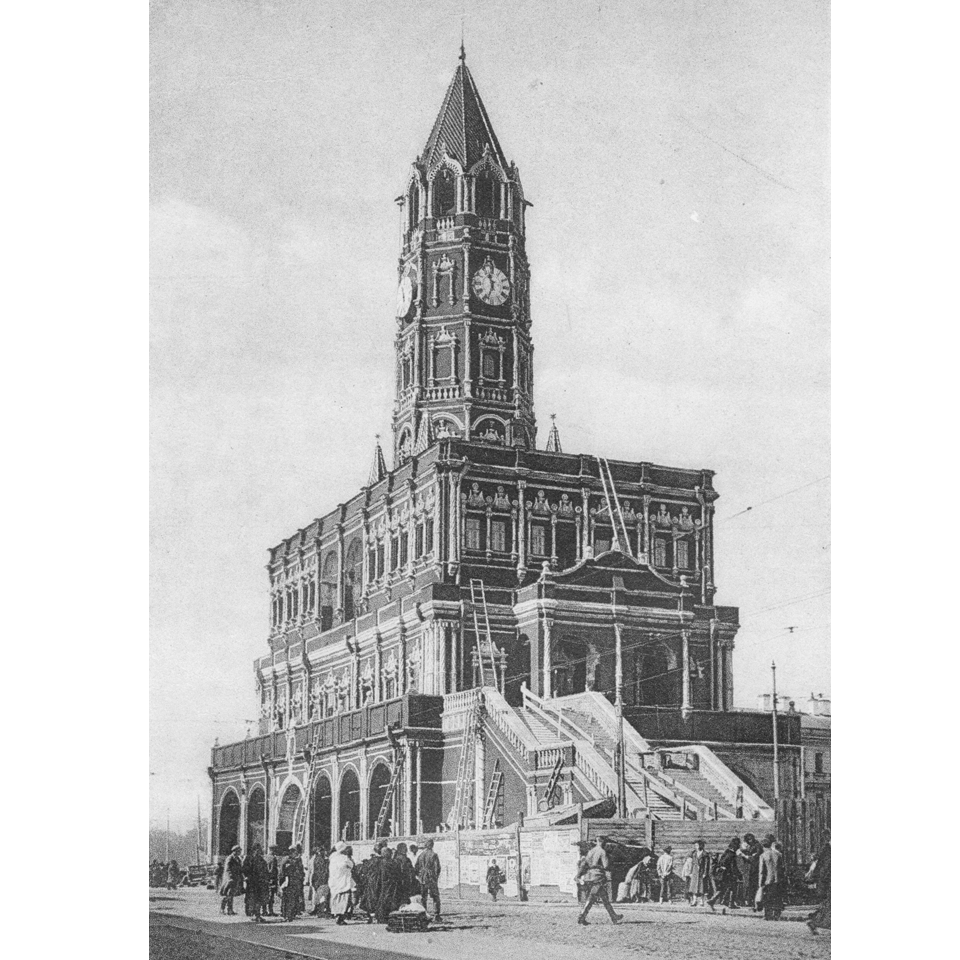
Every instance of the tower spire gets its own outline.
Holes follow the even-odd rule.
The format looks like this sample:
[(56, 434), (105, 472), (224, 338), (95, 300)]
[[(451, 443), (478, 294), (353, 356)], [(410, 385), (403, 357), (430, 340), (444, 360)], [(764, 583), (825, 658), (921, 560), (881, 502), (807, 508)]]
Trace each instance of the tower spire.
[(558, 430), (556, 424), (556, 414), (551, 414), (551, 425), (546, 446), (546, 452), (551, 453), (562, 453), (562, 449)]
[(383, 453), (380, 443), (380, 435), (377, 433), (375, 447), (374, 458), (368, 479), (368, 486), (372, 486), (384, 478), (387, 474), (387, 470)]

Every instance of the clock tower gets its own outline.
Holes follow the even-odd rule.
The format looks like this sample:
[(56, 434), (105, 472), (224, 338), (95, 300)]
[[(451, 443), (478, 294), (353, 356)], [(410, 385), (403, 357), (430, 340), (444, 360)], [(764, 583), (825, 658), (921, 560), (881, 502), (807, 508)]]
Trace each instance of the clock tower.
[(530, 326), (529, 267), (525, 252), (525, 201), (517, 167), (505, 158), (461, 49), (460, 61), (422, 154), (413, 163), (405, 191), (398, 201), (401, 211), (401, 251), (398, 270), (396, 357), (396, 398), (393, 420), (395, 467), (427, 449), (437, 438), (456, 437), (478, 442), (532, 449), (536, 442)]

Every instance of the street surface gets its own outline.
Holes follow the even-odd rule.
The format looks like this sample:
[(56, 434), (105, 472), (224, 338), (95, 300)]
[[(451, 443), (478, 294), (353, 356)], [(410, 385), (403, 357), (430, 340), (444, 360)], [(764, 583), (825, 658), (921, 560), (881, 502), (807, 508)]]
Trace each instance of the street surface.
[(243, 898), (236, 899), (237, 917), (219, 915), (219, 897), (212, 891), (200, 889), (150, 890), (150, 960), (293, 960), (304, 956), (321, 960), (452, 960), (510, 960), (529, 957), (538, 960), (583, 960), (585, 950), (603, 960), (633, 960), (647, 954), (663, 960), (811, 960), (830, 957), (830, 931), (814, 936), (800, 920), (808, 911), (792, 907), (785, 916), (791, 918), (774, 923), (742, 910), (726, 917), (683, 905), (618, 904), (616, 909), (626, 917), (623, 923), (613, 927), (601, 906), (592, 908), (587, 928), (576, 925), (577, 904), (527, 904), (448, 900), (444, 906), (444, 922), (425, 933), (388, 934), (383, 926), (357, 922), (340, 928), (328, 919), (302, 918), (290, 924), (271, 918), (269, 923), (257, 926), (242, 914)]

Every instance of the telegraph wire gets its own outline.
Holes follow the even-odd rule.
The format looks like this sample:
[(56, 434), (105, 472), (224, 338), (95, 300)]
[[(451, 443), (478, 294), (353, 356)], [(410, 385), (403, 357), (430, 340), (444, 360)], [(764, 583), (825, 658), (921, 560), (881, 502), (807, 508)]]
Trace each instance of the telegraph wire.
[(761, 502), (757, 504), (748, 506), (744, 509), (732, 515), (716, 520), (714, 525), (727, 522), (754, 510), (755, 509), (783, 498), (792, 494), (829, 479), (829, 474), (782, 493)]

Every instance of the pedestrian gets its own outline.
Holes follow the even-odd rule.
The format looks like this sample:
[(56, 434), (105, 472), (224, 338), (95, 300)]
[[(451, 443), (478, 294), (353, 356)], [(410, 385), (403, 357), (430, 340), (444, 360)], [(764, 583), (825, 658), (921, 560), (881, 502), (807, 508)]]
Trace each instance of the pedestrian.
[(379, 895), (376, 907), (376, 918), (378, 923), (386, 923), (391, 913), (398, 909), (402, 903), (403, 869), (395, 855), (395, 851), (385, 846), (381, 855), (381, 875)]
[(323, 849), (315, 846), (313, 856), (310, 863), (309, 884), (313, 893), (313, 907), (311, 914), (315, 916), (329, 915), (329, 864), (328, 859)]
[(737, 863), (741, 878), (741, 889), (740, 902), (756, 912), (760, 909), (757, 903), (757, 894), (759, 887), (759, 859), (764, 848), (757, 841), (753, 834), (748, 833), (744, 837), (737, 856)]
[(692, 903), (692, 897), (691, 888), (693, 869), (693, 855), (691, 854), (686, 857), (681, 868), (681, 876), (684, 886), (684, 896), (688, 903)]
[(214, 889), (219, 893), (221, 887), (223, 882), (225, 857), (220, 856), (218, 859), (215, 871), (214, 884)]
[(371, 856), (361, 864), (360, 872), (362, 880), (359, 902), (359, 907), (367, 913), (367, 923), (373, 923), (377, 913), (380, 896), (382, 877), (383, 851), (387, 845), (386, 840), (378, 840), (374, 846)]
[(284, 920), (292, 921), (302, 913), (304, 908), (303, 899), (304, 869), (299, 844), (291, 850), (290, 854), (283, 863), (280, 875), (281, 905), (281, 914)]
[(671, 883), (674, 876), (674, 866), (675, 864), (671, 845), (664, 846), (664, 851), (657, 861), (657, 874), (660, 884), (660, 903), (670, 902), (671, 897)]
[(599, 899), (607, 911), (612, 923), (617, 924), (623, 920), (623, 916), (615, 912), (610, 902), (608, 888), (610, 873), (610, 864), (607, 849), (608, 838), (602, 836), (597, 838), (595, 846), (591, 848), (583, 861), (582, 874), (585, 881), (586, 895), (584, 905), (576, 921), (581, 925), (588, 925), (587, 916), (594, 903)]
[(338, 925), (343, 925), (352, 904), (352, 895), (356, 889), (356, 884), (353, 878), (354, 863), (352, 859), (352, 848), (348, 847), (343, 841), (338, 841), (330, 855), (329, 862), (330, 909)]
[(178, 886), (180, 879), (180, 873), (177, 860), (174, 859), (169, 862), (167, 869), (166, 888), (169, 890), (174, 889)]
[(427, 840), (417, 859), (415, 867), (421, 890), (421, 903), (426, 911), (428, 898), (432, 898), (434, 905), (434, 920), (439, 921), (441, 917), (441, 905), (438, 884), (440, 873), (440, 860), (434, 849), (434, 841), (432, 838)]
[(716, 887), (716, 893), (706, 901), (711, 910), (715, 910), (714, 905), (719, 901), (725, 915), (728, 907), (735, 908), (736, 889), (740, 879), (739, 872), (736, 865), (737, 853), (741, 845), (740, 837), (734, 837), (721, 855), (714, 870), (714, 879)]
[(242, 863), (242, 871), (244, 882), (244, 912), (247, 917), (253, 917), (255, 914), (255, 899), (256, 893), (253, 875), (254, 871), (254, 848), (251, 848), (243, 858)]
[(401, 869), (402, 878), (401, 889), (401, 904), (410, 903), (412, 899), (419, 891), (419, 886), (416, 876), (413, 863), (408, 855), (407, 845), (403, 842), (396, 845), (395, 858)]
[(502, 884), (506, 879), (495, 859), (491, 859), (486, 876), (487, 889), (492, 898), (493, 902), (496, 902), (498, 894), (502, 888)]
[(275, 899), (278, 891), (279, 877), (279, 860), (277, 854), (277, 846), (273, 845), (269, 847), (269, 856), (265, 859), (266, 864), (268, 881), (268, 892), (265, 907), (266, 916), (276, 916), (275, 909)]
[(224, 865), (224, 878), (220, 888), (221, 900), (220, 912), (229, 915), (235, 915), (233, 899), (242, 891), (243, 882), (242, 875), (242, 862), (240, 856), (241, 849), (239, 845), (235, 845), (232, 850)]
[(696, 906), (699, 899), (699, 905), (703, 906), (709, 893), (710, 873), (710, 856), (706, 851), (706, 842), (702, 838), (697, 840), (690, 857), (692, 865), (690, 880), (690, 890), (691, 904)]
[(818, 853), (807, 875), (807, 879), (816, 881), (818, 895), (820, 899), (820, 903), (816, 911), (810, 915), (806, 922), (811, 933), (817, 935), (818, 928), (831, 929), (831, 847), (830, 830), (825, 830), (826, 841)]
[(582, 906), (585, 902), (586, 898), (586, 883), (585, 879), (586, 861), (587, 854), (589, 850), (589, 843), (580, 840), (577, 844), (579, 852), (579, 857), (576, 868), (575, 879), (575, 883), (577, 890), (578, 903)]
[(759, 862), (758, 906), (762, 906), (765, 920), (779, 920), (783, 910), (783, 884), (784, 880), (782, 856), (769, 840), (765, 839), (762, 845), (763, 852), (760, 857)]

